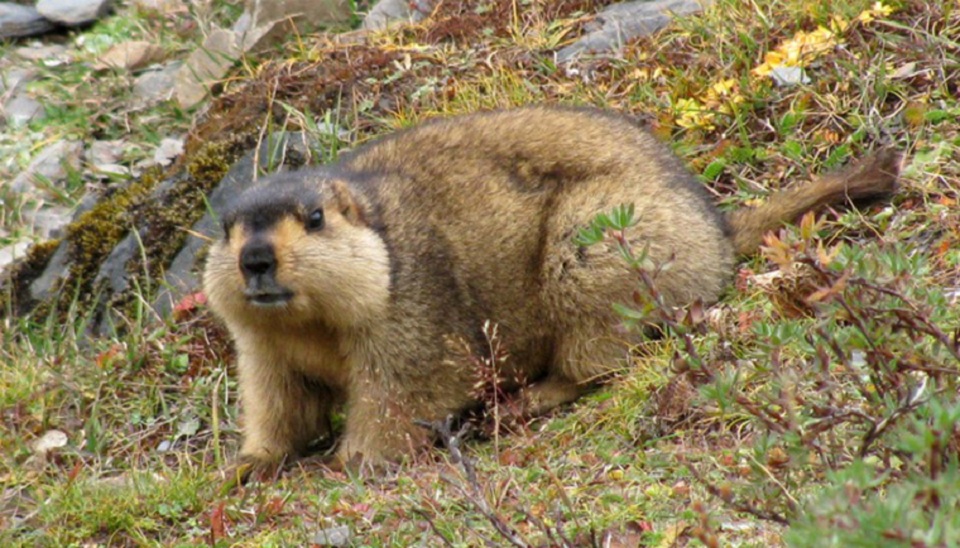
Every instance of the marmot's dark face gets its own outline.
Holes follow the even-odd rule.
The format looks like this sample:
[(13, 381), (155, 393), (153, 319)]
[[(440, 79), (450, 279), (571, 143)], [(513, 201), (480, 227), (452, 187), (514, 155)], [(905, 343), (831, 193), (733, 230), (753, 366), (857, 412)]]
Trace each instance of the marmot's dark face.
[(366, 225), (347, 183), (326, 178), (321, 172), (297, 172), (274, 176), (239, 196), (230, 212), (223, 219), (225, 237), (212, 246), (204, 276), (204, 288), (214, 310), (229, 322), (300, 324), (321, 322), (333, 327), (348, 327), (383, 314), (389, 295), (389, 260), (385, 245), (379, 236)]

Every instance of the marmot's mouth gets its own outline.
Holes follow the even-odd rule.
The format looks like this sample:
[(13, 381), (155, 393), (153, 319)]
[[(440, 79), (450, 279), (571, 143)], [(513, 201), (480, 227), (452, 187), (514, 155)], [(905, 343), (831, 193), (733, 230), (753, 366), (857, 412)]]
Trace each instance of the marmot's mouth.
[(248, 302), (258, 307), (275, 307), (282, 306), (292, 299), (293, 295), (291, 291), (282, 290), (276, 291), (254, 291), (248, 290), (244, 292)]

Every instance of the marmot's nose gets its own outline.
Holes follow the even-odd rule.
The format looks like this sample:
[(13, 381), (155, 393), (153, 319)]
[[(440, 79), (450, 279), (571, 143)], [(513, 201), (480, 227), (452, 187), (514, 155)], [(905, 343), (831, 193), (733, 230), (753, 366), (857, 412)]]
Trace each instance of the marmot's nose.
[(243, 272), (246, 276), (253, 276), (274, 273), (276, 266), (276, 259), (273, 248), (269, 243), (260, 241), (248, 243), (241, 251), (240, 260), (240, 265)]

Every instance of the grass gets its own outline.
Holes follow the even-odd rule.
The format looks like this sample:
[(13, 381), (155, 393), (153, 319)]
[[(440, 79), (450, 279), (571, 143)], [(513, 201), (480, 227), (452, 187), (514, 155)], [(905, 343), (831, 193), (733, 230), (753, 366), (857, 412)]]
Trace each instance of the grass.
[[(306, 459), (275, 477), (224, 493), (217, 471), (235, 455), (241, 425), (226, 336), (202, 308), (188, 308), (166, 323), (133, 319), (130, 332), (110, 340), (84, 336), (85, 312), (74, 310), (66, 321), (4, 318), (0, 359), (0, 543), (7, 545), (305, 544), (320, 530), (347, 525), (355, 544), (364, 546), (425, 545), (619, 545), (953, 545), (957, 538), (957, 360), (954, 333), (960, 322), (959, 124), (960, 14), (950, 2), (901, 1), (886, 15), (868, 2), (720, 1), (703, 15), (679, 20), (656, 37), (632, 43), (618, 56), (582, 62), (574, 74), (552, 65), (543, 51), (569, 41), (582, 25), (581, 10), (533, 2), (513, 17), (510, 2), (444, 3), (433, 19), (411, 29), (380, 34), (364, 46), (335, 46), (309, 36), (285, 50), (283, 61), (250, 63), (224, 93), (231, 98), (277, 81), (282, 127), (303, 127), (327, 143), (331, 124), (348, 129), (353, 142), (437, 115), (537, 102), (592, 104), (634, 113), (671, 144), (725, 208), (741, 206), (886, 143), (903, 150), (907, 158), (901, 190), (891, 203), (809, 219), (771, 240), (765, 252), (742, 263), (735, 284), (720, 305), (660, 322), (667, 336), (643, 344), (633, 368), (608, 386), (552, 416), (499, 433), (486, 423), (486, 439), (467, 439), (372, 479), (333, 473)], [(2, 139), (125, 138), (144, 144), (185, 128), (189, 117), (168, 106), (139, 114), (131, 137), (112, 114), (126, 108), (121, 80), (96, 78), (74, 66), (41, 83), (58, 104), (46, 122)], [(149, 36), (177, 47), (170, 21), (116, 17), (92, 28), (84, 42), (98, 52), (120, 38)], [(335, 90), (341, 114), (333, 116), (306, 87), (344, 58), (356, 63), (359, 76)], [(803, 55), (808, 84), (782, 88), (754, 70), (777, 59), (770, 52)], [(66, 444), (42, 452), (34, 444), (52, 429), (66, 433)], [(814, 34), (821, 25), (834, 35)]]

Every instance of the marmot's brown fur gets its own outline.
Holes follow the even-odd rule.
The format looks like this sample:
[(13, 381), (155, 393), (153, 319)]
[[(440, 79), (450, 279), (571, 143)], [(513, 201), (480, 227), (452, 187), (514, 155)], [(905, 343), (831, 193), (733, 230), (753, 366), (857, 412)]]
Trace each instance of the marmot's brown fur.
[(336, 405), (345, 404), (346, 423), (337, 454), (341, 462), (358, 456), (370, 463), (396, 459), (428, 443), (431, 436), (413, 420), (435, 421), (475, 405), (475, 371), (453, 358), (449, 340), (467, 341), (482, 353), (484, 321), (496, 322), (509, 353), (508, 367), (533, 383), (522, 390), (528, 413), (538, 414), (577, 398), (589, 384), (623, 364), (630, 341), (610, 330), (618, 321), (611, 304), (629, 301), (639, 282), (612, 245), (578, 246), (573, 237), (599, 214), (622, 204), (634, 204), (639, 222), (628, 231), (629, 239), (655, 263), (671, 262), (655, 283), (668, 305), (716, 301), (732, 276), (736, 255), (755, 252), (764, 233), (819, 206), (885, 195), (893, 190), (898, 168), (897, 154), (884, 151), (844, 171), (772, 196), (760, 207), (741, 209), (724, 218), (697, 181), (665, 146), (624, 117), (596, 110), (541, 107), (482, 113), (439, 120), (368, 143), (329, 167), (272, 175), (242, 195), (224, 220), (225, 238), (212, 246), (203, 282), (212, 309), (225, 321), (236, 342), (241, 398), (246, 418), (242, 457), (263, 464), (302, 453), (310, 442), (330, 432), (329, 414)]

